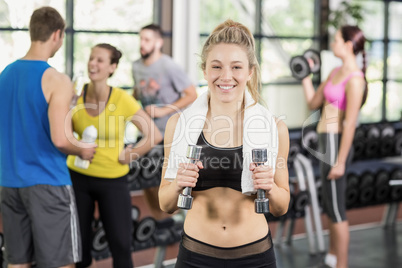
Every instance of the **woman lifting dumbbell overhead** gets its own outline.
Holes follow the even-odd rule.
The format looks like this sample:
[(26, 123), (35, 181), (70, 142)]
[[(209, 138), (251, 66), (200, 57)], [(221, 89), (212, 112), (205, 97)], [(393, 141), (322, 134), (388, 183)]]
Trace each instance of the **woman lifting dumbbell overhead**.
[[(348, 155), (351, 148), (360, 109), (365, 101), (367, 94), (367, 83), (365, 79), (366, 64), (364, 47), (365, 39), (363, 32), (356, 26), (345, 25), (336, 32), (334, 40), (331, 46), (334, 55), (342, 60), (342, 65), (333, 69), (326, 79), (315, 92), (310, 75), (302, 80), (305, 96), (310, 109), (321, 109), (322, 113), (317, 128), (319, 135), (319, 147), (317, 155), (320, 160), (320, 168), (322, 183), (323, 208), (329, 218), (329, 251), (325, 258), (325, 264), (331, 267), (348, 267), (348, 253), (349, 235), (348, 222), (346, 218), (346, 209), (345, 194), (346, 188), (345, 167), (347, 163)], [(361, 52), (363, 57), (363, 69), (359, 68), (356, 57)]]
[[(269, 201), (270, 214), (281, 216), (287, 212), (290, 197), (288, 180), (287, 159), (289, 144), (288, 130), (284, 123), (278, 120), (265, 108), (257, 103), (260, 83), (259, 67), (255, 54), (254, 38), (249, 30), (241, 24), (228, 19), (215, 28), (204, 44), (201, 56), (201, 67), (208, 84), (208, 91), (200, 95), (192, 105), (180, 114), (173, 115), (168, 122), (165, 134), (165, 161), (162, 172), (161, 186), (159, 192), (161, 210), (172, 213), (177, 210), (178, 197), (186, 187), (192, 187), (194, 200), (184, 222), (184, 231), (175, 267), (277, 267), (268, 224), (265, 216), (256, 212), (255, 202), (257, 189), (262, 189)], [(185, 164), (187, 144), (202, 146), (200, 161)], [(265, 162), (264, 157), (257, 161), (251, 154), (253, 148), (263, 148), (268, 150), (267, 159), (268, 165), (260, 165), (251, 162)]]
[[(129, 163), (148, 152), (154, 146), (161, 142), (162, 135), (148, 114), (144, 112), (134, 98), (119, 88), (108, 86), (108, 79), (115, 72), (122, 54), (118, 49), (109, 44), (102, 43), (93, 46), (88, 62), (88, 70), (90, 82), (84, 86), (83, 95), (78, 98), (77, 104), (72, 111), (73, 128), (76, 133), (85, 138), (85, 134), (87, 127), (97, 128), (99, 134), (96, 140), (98, 147), (97, 152), (89, 166), (80, 165), (75, 156), (69, 156), (67, 162), (70, 172), (76, 198), (77, 208), (80, 226), (82, 245), (82, 261), (77, 263), (76, 267), (90, 267), (92, 260), (91, 252), (92, 238), (92, 223), (96, 200), (98, 204), (100, 216), (113, 260), (113, 268), (132, 268), (131, 250), (132, 240), (131, 200), (127, 180), (127, 174), (129, 170)], [(143, 134), (143, 138), (134, 146), (127, 146), (124, 150), (124, 132), (127, 121), (133, 122)]]

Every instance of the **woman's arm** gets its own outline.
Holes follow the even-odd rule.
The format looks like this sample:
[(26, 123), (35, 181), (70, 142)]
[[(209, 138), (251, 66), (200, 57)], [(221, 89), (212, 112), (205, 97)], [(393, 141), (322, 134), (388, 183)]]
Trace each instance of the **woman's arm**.
[(346, 93), (347, 103), (345, 113), (345, 117), (343, 122), (341, 143), (340, 146), (337, 160), (334, 166), (330, 171), (328, 175), (328, 179), (336, 179), (344, 175), (345, 169), (345, 165), (350, 149), (352, 145), (359, 112), (361, 105), (364, 92), (365, 82), (363, 78), (359, 77), (352, 77), (348, 82), (345, 89)]
[(278, 154), (276, 160), (275, 174), (272, 173), (272, 168), (264, 165), (256, 167), (252, 162), (250, 169), (253, 173), (254, 184), (256, 189), (264, 189), (267, 193), (267, 197), (269, 200), (269, 209), (271, 214), (277, 217), (283, 215), (287, 212), (290, 199), (289, 184), (289, 177), (287, 165), (287, 159), (289, 151), (289, 136), (287, 127), (283, 121), (277, 121), (278, 135)]
[(304, 92), (305, 98), (307, 102), (309, 109), (314, 110), (319, 109), (322, 105), (324, 102), (324, 97), (323, 90), (329, 79), (334, 71), (335, 70), (333, 70), (326, 80), (320, 84), (316, 92), (315, 90), (312, 81), (311, 76), (308, 76), (302, 80), (302, 84)]
[(128, 164), (133, 161), (144, 155), (153, 147), (161, 142), (163, 138), (161, 133), (149, 115), (143, 110), (139, 109), (132, 117), (131, 121), (140, 131), (143, 135), (143, 138), (134, 146), (127, 146), (121, 153), (119, 157), (119, 162), (122, 164)]
[(162, 177), (159, 190), (159, 200), (160, 206), (162, 210), (168, 213), (172, 213), (178, 209), (177, 204), (178, 197), (179, 195), (185, 187), (195, 187), (197, 181), (199, 168), (203, 168), (201, 162), (198, 162), (197, 165), (189, 163), (180, 163), (176, 178), (172, 181), (169, 181), (164, 178), (168, 165), (171, 147), (177, 122), (181, 114), (176, 113), (169, 119), (166, 126), (164, 142), (164, 161), (162, 171)]

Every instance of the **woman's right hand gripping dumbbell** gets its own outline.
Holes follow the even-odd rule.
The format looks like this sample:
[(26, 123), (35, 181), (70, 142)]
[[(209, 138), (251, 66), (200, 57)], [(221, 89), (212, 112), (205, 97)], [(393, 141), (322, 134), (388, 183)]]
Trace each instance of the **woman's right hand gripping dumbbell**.
[(176, 179), (175, 181), (177, 186), (177, 190), (180, 194), (184, 188), (187, 187), (194, 188), (196, 185), (199, 175), (199, 170), (204, 168), (201, 161), (197, 161), (196, 164), (188, 163), (180, 163), (179, 166)]

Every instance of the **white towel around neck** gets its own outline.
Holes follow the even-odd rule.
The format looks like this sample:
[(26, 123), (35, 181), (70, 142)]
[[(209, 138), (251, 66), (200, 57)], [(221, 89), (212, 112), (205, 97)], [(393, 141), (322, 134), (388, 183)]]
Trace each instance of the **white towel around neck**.
[[(252, 159), (251, 150), (255, 148), (267, 148), (268, 160), (265, 164), (271, 166), (275, 172), (276, 159), (278, 152), (278, 132), (275, 118), (271, 112), (258, 103), (254, 105), (254, 100), (248, 90), (246, 90), (245, 97), (245, 108), (243, 126), (243, 166), (241, 182), (242, 193), (246, 195), (254, 194), (256, 191), (253, 186), (252, 173), (249, 168)], [(193, 104), (182, 112), (177, 123), (169, 156), (168, 165), (164, 178), (169, 181), (173, 181), (176, 177), (178, 169), (179, 163), (187, 162), (186, 155), (188, 145), (197, 143), (200, 134), (204, 126), (208, 109), (208, 92), (204, 92), (193, 103)]]

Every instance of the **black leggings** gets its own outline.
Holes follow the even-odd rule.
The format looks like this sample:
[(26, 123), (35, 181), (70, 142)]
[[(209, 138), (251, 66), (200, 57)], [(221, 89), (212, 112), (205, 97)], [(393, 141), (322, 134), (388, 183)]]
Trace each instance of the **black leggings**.
[[(276, 268), (276, 259), (271, 237), (270, 233), (262, 239), (248, 244), (236, 247), (228, 248), (217, 247), (212, 245), (207, 244), (190, 237), (184, 233), (182, 241), (180, 244), (179, 252), (175, 268)], [(194, 250), (187, 249), (192, 247)]]
[(75, 193), (82, 241), (82, 261), (76, 264), (76, 268), (86, 267), (90, 266), (92, 259), (91, 253), (92, 241), (92, 223), (96, 201), (98, 202), (99, 212), (105, 233), (113, 259), (113, 267), (118, 268), (132, 268), (133, 264), (131, 256), (132, 232), (133, 227), (131, 217), (131, 200), (127, 180), (127, 176), (113, 179), (106, 179), (88, 176), (70, 170), (70, 173)]

